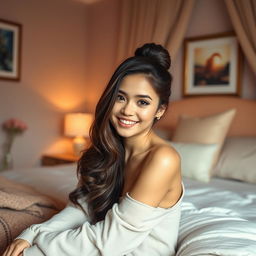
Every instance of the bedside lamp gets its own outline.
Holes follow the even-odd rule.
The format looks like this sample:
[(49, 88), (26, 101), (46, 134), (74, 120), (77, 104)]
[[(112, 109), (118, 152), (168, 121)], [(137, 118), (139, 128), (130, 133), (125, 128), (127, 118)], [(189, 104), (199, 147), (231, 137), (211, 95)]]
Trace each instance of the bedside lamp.
[(93, 118), (92, 114), (80, 113), (71, 113), (65, 115), (65, 135), (67, 136), (74, 137), (73, 141), (73, 145), (74, 155), (79, 156), (82, 150), (84, 150), (87, 144), (85, 138), (89, 136), (89, 130), (93, 120)]

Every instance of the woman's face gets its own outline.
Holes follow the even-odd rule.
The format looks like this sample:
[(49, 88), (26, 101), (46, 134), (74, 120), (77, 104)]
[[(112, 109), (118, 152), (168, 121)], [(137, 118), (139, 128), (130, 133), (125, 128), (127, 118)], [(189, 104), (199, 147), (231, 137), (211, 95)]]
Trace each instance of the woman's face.
[(144, 74), (135, 74), (131, 75), (128, 75), (122, 80), (117, 98), (111, 113), (110, 120), (112, 124), (120, 136), (127, 138), (135, 136), (146, 133), (151, 129), (155, 117), (161, 117), (164, 112), (164, 108), (158, 109), (159, 103), (159, 97), (154, 90), (152, 86)]

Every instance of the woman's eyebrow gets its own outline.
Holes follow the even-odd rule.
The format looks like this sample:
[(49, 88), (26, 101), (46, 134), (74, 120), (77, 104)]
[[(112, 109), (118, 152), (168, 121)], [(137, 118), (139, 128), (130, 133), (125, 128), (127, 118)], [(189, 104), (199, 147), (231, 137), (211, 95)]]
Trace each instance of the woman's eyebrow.
[(136, 95), (136, 97), (141, 98), (147, 98), (151, 100), (153, 99), (148, 95)]
[[(135, 97), (142, 98), (147, 98), (151, 100), (153, 99), (148, 95), (138, 94), (140, 95), (135, 95)], [(121, 90), (119, 90), (119, 93), (121, 93), (125, 95), (126, 97), (127, 95), (127, 93)]]

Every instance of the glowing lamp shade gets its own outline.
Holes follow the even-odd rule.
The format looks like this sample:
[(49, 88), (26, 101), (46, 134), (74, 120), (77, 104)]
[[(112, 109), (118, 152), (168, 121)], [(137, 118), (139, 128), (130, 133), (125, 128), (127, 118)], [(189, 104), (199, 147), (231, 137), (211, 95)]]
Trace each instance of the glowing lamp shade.
[(65, 115), (65, 135), (67, 136), (74, 137), (73, 142), (73, 146), (74, 154), (76, 155), (80, 155), (81, 151), (85, 149), (87, 143), (84, 137), (88, 137), (89, 135), (89, 130), (93, 120), (93, 116), (91, 114), (83, 113), (71, 113)]

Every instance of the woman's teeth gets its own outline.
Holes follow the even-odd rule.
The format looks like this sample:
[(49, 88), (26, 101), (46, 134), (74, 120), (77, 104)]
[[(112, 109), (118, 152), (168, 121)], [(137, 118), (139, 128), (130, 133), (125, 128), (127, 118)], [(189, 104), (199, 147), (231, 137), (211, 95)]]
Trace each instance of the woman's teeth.
[(118, 119), (121, 120), (119, 121), (125, 124), (130, 125), (136, 124), (136, 122), (134, 121), (130, 121), (122, 119)]

